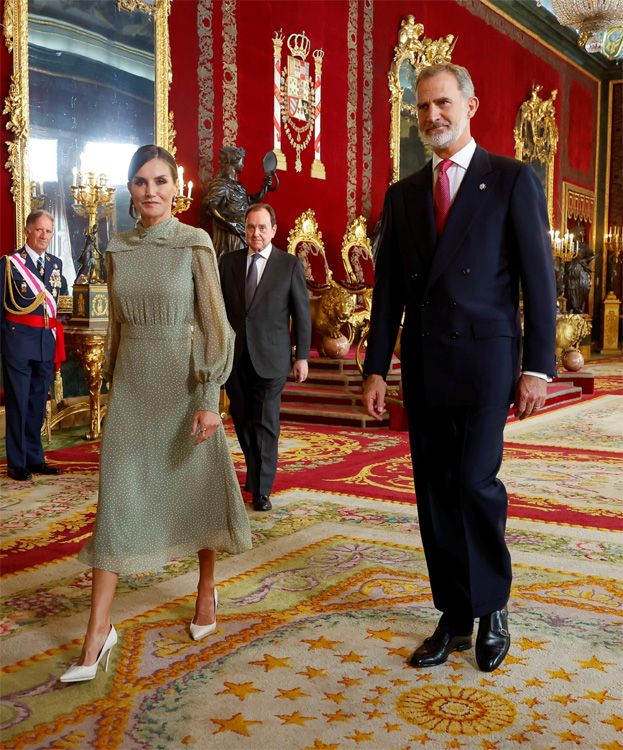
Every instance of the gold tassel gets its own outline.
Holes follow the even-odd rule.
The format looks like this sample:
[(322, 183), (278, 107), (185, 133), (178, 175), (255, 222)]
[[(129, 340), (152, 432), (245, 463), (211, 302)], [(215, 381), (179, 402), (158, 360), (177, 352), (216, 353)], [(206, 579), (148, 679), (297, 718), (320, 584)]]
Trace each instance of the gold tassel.
[(60, 369), (56, 371), (54, 382), (54, 399), (57, 405), (63, 400), (63, 383)]

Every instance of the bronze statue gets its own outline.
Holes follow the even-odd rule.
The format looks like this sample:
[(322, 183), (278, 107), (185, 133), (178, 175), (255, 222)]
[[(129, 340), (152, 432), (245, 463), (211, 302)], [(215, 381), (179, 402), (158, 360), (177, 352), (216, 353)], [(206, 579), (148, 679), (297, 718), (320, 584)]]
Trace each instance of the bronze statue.
[(264, 158), (265, 179), (261, 188), (257, 194), (248, 194), (245, 188), (237, 179), (244, 166), (245, 149), (233, 146), (224, 146), (219, 151), (219, 173), (209, 182), (202, 203), (204, 210), (212, 220), (211, 234), (217, 254), (233, 251), (247, 246), (244, 227), (246, 210), (252, 204), (262, 201), (267, 192), (275, 190), (278, 185), (276, 174), (276, 158), (271, 151)]
[(591, 278), (592, 274), (590, 265), (595, 255), (585, 242), (585, 233), (583, 225), (577, 225), (575, 232), (575, 236), (578, 242), (578, 255), (567, 264), (565, 279), (565, 296), (567, 300), (567, 311), (573, 313), (586, 313), (586, 307), (591, 284)]
[(98, 283), (102, 283), (101, 269), (100, 265), (101, 255), (98, 249), (97, 242), (97, 223), (89, 230), (84, 233), (86, 238), (84, 248), (79, 259), (80, 266), (75, 283), (79, 284)]

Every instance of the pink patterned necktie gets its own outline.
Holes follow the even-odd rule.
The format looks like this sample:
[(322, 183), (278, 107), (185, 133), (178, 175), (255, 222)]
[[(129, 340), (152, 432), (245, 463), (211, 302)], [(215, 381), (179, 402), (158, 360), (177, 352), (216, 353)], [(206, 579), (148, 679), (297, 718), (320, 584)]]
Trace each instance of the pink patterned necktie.
[(447, 171), (453, 163), (450, 159), (445, 159), (440, 162), (438, 167), (439, 171), (434, 193), (435, 216), (437, 233), (442, 234), (451, 204), (450, 185)]

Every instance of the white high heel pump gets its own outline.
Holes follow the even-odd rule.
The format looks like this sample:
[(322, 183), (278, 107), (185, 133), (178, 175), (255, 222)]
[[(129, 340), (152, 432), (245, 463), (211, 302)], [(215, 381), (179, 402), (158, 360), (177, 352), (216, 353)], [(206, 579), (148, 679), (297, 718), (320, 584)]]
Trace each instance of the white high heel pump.
[(109, 633), (94, 664), (90, 665), (80, 665), (74, 664), (59, 678), (61, 682), (67, 683), (76, 682), (88, 681), (95, 678), (100, 661), (106, 656), (104, 668), (108, 672), (108, 666), (111, 653), (118, 640), (117, 633), (112, 624)]
[(193, 640), (197, 641), (213, 633), (216, 629), (217, 622), (216, 621), (216, 611), (218, 604), (218, 595), (216, 587), (214, 589), (214, 606), (215, 614), (213, 623), (204, 626), (198, 625), (191, 621), (190, 626), (190, 633)]

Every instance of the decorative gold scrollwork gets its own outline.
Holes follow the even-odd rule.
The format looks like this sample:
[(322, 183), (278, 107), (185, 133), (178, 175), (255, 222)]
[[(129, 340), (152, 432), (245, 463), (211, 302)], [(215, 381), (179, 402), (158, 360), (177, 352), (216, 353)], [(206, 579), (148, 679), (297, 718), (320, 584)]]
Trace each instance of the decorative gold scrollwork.
[[(9, 115), (6, 127), (13, 135), (13, 139), (7, 142), (8, 159), (5, 165), (11, 175), (12, 182), (11, 191), (15, 205), (16, 237), (18, 246), (23, 244), (25, 220), (31, 208), (30, 179), (28, 153), (30, 125), (28, 34), (28, 0), (5, 0), (3, 15), (3, 35), (7, 49), (13, 56), (13, 72), (8, 96), (5, 101), (3, 113)], [(169, 143), (168, 130), (169, 123), (168, 94), (172, 76), (168, 29), (168, 19), (172, 0), (116, 0), (117, 7), (130, 11), (144, 11), (154, 19), (154, 58), (155, 70), (154, 93), (155, 115), (155, 143), (166, 147)]]
[(405, 87), (401, 81), (401, 68), (406, 61), (411, 67), (410, 76), (413, 81), (422, 67), (450, 61), (453, 48), (457, 39), (452, 33), (434, 40), (427, 37), (421, 38), (424, 33), (424, 24), (416, 24), (413, 15), (408, 15), (401, 23), (398, 35), (398, 44), (395, 49), (393, 61), (388, 76), (391, 107), (390, 154), (392, 161), (392, 182), (397, 181), (400, 177), (400, 154), (401, 120), (404, 113), (410, 121), (415, 122), (415, 110), (412, 103), (404, 101)]
[(518, 113), (516, 125), (513, 132), (515, 143), (515, 156), (518, 160), (529, 163), (536, 167), (541, 164), (541, 170), (537, 169), (543, 183), (547, 198), (550, 221), (553, 225), (553, 195), (554, 163), (559, 137), (555, 116), (556, 114), (554, 104), (557, 94), (557, 90), (552, 91), (549, 99), (543, 100), (539, 94), (542, 88), (541, 84), (534, 84), (529, 98), (522, 104)]

